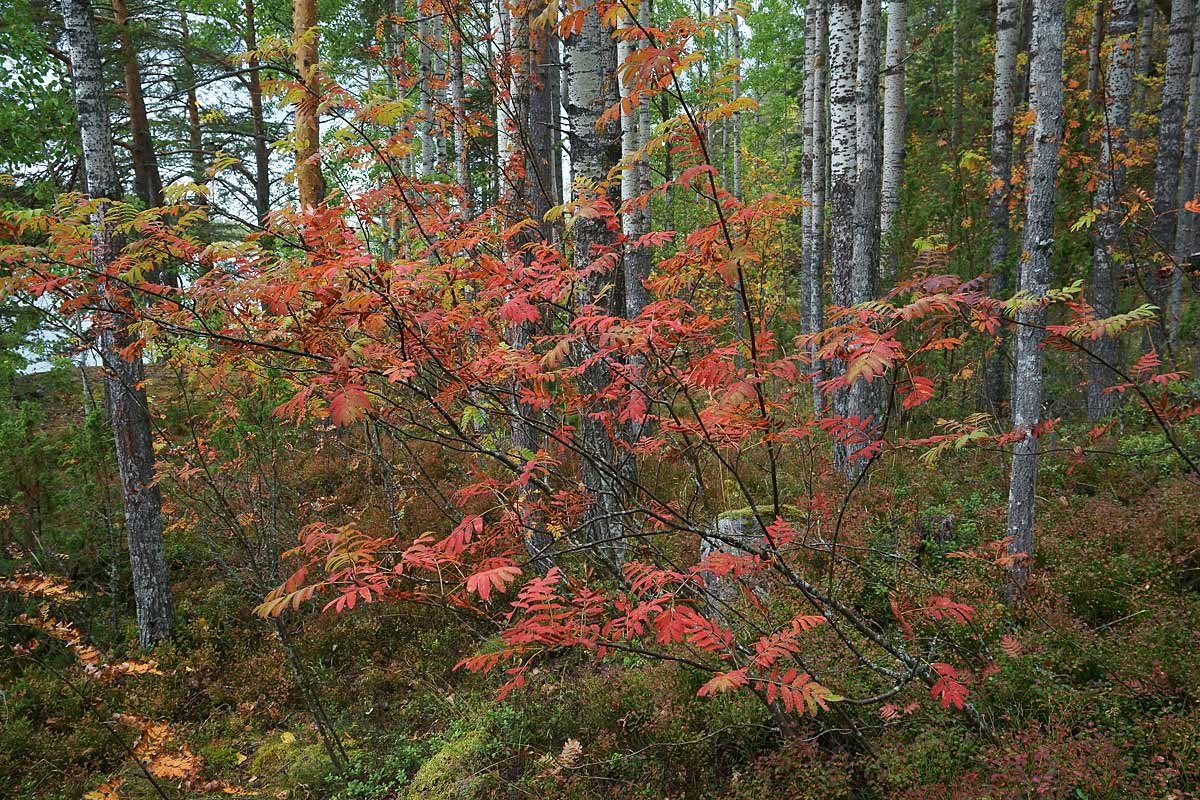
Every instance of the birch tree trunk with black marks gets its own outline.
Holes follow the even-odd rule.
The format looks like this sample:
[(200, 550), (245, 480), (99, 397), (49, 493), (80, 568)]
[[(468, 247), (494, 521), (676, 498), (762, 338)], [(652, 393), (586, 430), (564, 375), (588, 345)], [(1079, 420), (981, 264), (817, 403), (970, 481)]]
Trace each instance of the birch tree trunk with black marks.
[(1161, 352), (1167, 345), (1169, 303), (1172, 282), (1178, 278), (1178, 266), (1174, 261), (1174, 250), (1183, 145), (1184, 116), (1188, 89), (1192, 35), (1193, 0), (1172, 0), (1171, 14), (1159, 126), (1158, 145), (1155, 164), (1153, 241), (1164, 258), (1162, 267), (1154, 271), (1149, 280), (1152, 300), (1160, 309), (1159, 324), (1152, 328), (1154, 344)]
[[(1099, 165), (1094, 204), (1097, 214), (1093, 245), (1093, 268), (1089, 300), (1097, 316), (1103, 318), (1117, 314), (1118, 306), (1116, 252), (1125, 208), (1121, 200), (1124, 189), (1125, 165), (1134, 78), (1134, 44), (1138, 14), (1136, 0), (1112, 0), (1109, 25), (1108, 65), (1105, 80), (1104, 114)], [(1087, 392), (1087, 408), (1091, 420), (1102, 420), (1115, 409), (1117, 395), (1109, 390), (1116, 378), (1110, 366), (1117, 366), (1118, 342), (1105, 335), (1091, 346), (1098, 359), (1090, 362)]]
[(433, 76), (433, 56), (431, 42), (433, 35), (432, 18), (418, 11), (417, 27), (417, 38), (419, 81), (418, 93), (419, 99), (419, 112), (420, 156), (419, 177), (424, 181), (431, 180), (435, 170), (436, 147), (434, 129)]
[[(801, 208), (800, 230), (801, 234), (798, 277), (803, 291), (804, 272), (809, 261), (812, 243), (810, 233), (812, 213), (813, 125), (813, 74), (815, 62), (816, 36), (814, 17), (816, 3), (810, 3), (803, 16), (804, 46), (803, 78), (800, 92), (796, 100), (801, 120), (801, 155), (799, 163), (800, 196), (804, 202)], [(803, 321), (804, 303), (802, 293), (801, 298), (801, 317)]]
[[(596, 6), (587, 7), (581, 28), (564, 40), (569, 92), (567, 110), (571, 123), (570, 146), (572, 179), (578, 193), (585, 186), (604, 186), (605, 197), (614, 209), (619, 206), (619, 187), (606, 187), (605, 178), (621, 158), (620, 118), (601, 121), (604, 110), (619, 100), (616, 45)], [(615, 424), (612, 404), (601, 397), (611, 382), (609, 365), (602, 359), (595, 359), (595, 344), (584, 341), (575, 356), (586, 365), (580, 378), (580, 390), (591, 399), (578, 420), (584, 489), (589, 497), (584, 519), (584, 538), (594, 545), (594, 554), (610, 567), (618, 569), (624, 558), (626, 528), (623, 513), (622, 471), (618, 464)], [(582, 214), (574, 220), (573, 267), (587, 274), (579, 283), (576, 299), (580, 309), (601, 304), (600, 312), (620, 317), (624, 311), (624, 298), (611, 285), (619, 282), (615, 258), (616, 238), (604, 219)], [(577, 194), (576, 201), (593, 202), (598, 198)]]
[[(880, 242), (880, 190), (882, 154), (880, 136), (880, 32), (881, 0), (863, 0), (860, 8), (856, 100), (856, 170), (853, 224), (850, 304), (859, 304), (877, 297)], [(859, 379), (850, 388), (848, 414), (859, 419), (869, 442), (878, 422), (878, 386)], [(850, 446), (851, 457), (860, 449), (865, 441)], [(864, 464), (849, 464), (851, 471), (859, 470)]]
[[(1007, 291), (1007, 271), (1011, 237), (1009, 203), (1012, 180), (1013, 131), (1019, 24), (1019, 0), (998, 0), (996, 16), (996, 45), (994, 59), (994, 70), (988, 213), (991, 238), (989, 249), (989, 292), (992, 297), (1002, 298)], [(984, 388), (985, 406), (996, 415), (1004, 400), (1007, 368), (1004, 330), (999, 330), (994, 348), (985, 361)]]
[(319, 106), (321, 89), (317, 70), (319, 33), (316, 0), (293, 0), (293, 35), (295, 42), (295, 67), (304, 90), (296, 105), (295, 124), (297, 179), (300, 209), (306, 209), (323, 202), (326, 187), (320, 164)]
[[(829, 83), (830, 215), (830, 263), (832, 283), (832, 303), (839, 306), (851, 306), (851, 266), (853, 262), (853, 238), (856, 165), (856, 94), (855, 90), (857, 38), (853, 0), (832, 0), (829, 21), (830, 76)], [(836, 390), (831, 399), (834, 416), (845, 416), (847, 412), (847, 391)], [(836, 468), (844, 473), (848, 466), (846, 446), (834, 442), (834, 459)], [(844, 372), (844, 364), (835, 359), (830, 365), (830, 370), (835, 376)]]
[(907, 28), (907, 0), (891, 0), (888, 4), (884, 90), (883, 129), (883, 144), (880, 211), (880, 238), (882, 249), (880, 264), (880, 276), (882, 287), (888, 287), (894, 278), (898, 261), (899, 249), (893, 239), (893, 224), (898, 211), (903, 178), (906, 120), (905, 87), (905, 67)]
[(463, 217), (468, 219), (472, 216), (473, 202), (473, 192), (470, 178), (468, 145), (466, 133), (466, 120), (462, 37), (458, 30), (452, 30), (450, 42), (451, 60), (451, 102), (453, 118), (453, 133), (455, 160), (455, 180), (462, 193), (460, 212)]
[(72, 64), (71, 69), (89, 195), (99, 201), (94, 215), (93, 258), (97, 272), (101, 275), (101, 310), (96, 323), (100, 330), (99, 348), (104, 367), (110, 422), (113, 429), (124, 507), (140, 645), (149, 648), (170, 637), (173, 621), (173, 603), (163, 540), (161, 497), (155, 479), (155, 461), (144, 381), (144, 368), (139, 354), (128, 359), (121, 353), (135, 341), (129, 330), (130, 318), (126, 312), (131, 299), (116, 280), (106, 279), (121, 250), (121, 240), (107, 217), (109, 202), (120, 196), (99, 51), (92, 13), (85, 0), (61, 0)]
[[(811, 145), (806, 140), (806, 149), (810, 158), (811, 198), (806, 236), (809, 241), (808, 257), (803, 266), (803, 287), (802, 328), (805, 333), (816, 333), (823, 328), (823, 288), (826, 241), (825, 228), (826, 177), (827, 173), (827, 76), (828, 0), (816, 0), (812, 5), (813, 19), (810, 26), (815, 32), (812, 72), (812, 92), (808, 99), (808, 106), (812, 111), (812, 128)], [(816, 357), (816, 346), (810, 349), (814, 416), (821, 416), (824, 411), (824, 399), (820, 384), (824, 378), (823, 364)]]
[(638, 29), (633, 20), (628, 20), (622, 31), (622, 38), (618, 45), (618, 73), (622, 103), (622, 159), (624, 166), (621, 183), (622, 228), (627, 241), (623, 256), (626, 315), (630, 320), (638, 316), (649, 301), (645, 281), (649, 276), (651, 252), (648, 247), (636, 245), (632, 242), (649, 232), (649, 213), (644, 200), (637, 200), (649, 187), (642, 188), (648, 180), (648, 165), (644, 155), (639, 155), (648, 136), (648, 100), (643, 97), (633, 98), (630, 78), (636, 77), (636, 71), (628, 73), (625, 66), (638, 50), (638, 39), (632, 35)]
[(1008, 553), (1018, 557), (1010, 572), (1007, 597), (1012, 602), (1024, 586), (1033, 550), (1033, 532), (1038, 443), (1034, 430), (1041, 418), (1044, 356), (1042, 348), (1046, 310), (1039, 301), (1048, 291), (1051, 254), (1053, 250), (1057, 171), (1063, 124), (1063, 30), (1064, 0), (1035, 0), (1031, 67), (1032, 103), (1035, 114), (1032, 168), (1029, 176), (1024, 236), (1019, 271), (1019, 289), (1030, 300), (1017, 312), (1016, 363), (1012, 402), (1012, 424), (1023, 437), (1014, 445), (1007, 515)]

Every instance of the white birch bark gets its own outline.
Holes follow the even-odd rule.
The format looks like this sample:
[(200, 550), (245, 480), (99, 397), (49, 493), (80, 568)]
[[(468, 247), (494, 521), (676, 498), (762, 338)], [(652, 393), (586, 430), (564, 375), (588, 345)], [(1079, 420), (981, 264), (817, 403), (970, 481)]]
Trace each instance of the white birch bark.
[[(853, 262), (853, 237), (856, 166), (856, 95), (855, 88), (857, 49), (857, 30), (853, 0), (832, 0), (829, 21), (829, 42), (830, 64), (829, 91), (830, 118), (829, 131), (830, 168), (830, 264), (832, 283), (832, 303), (841, 306), (851, 306), (851, 266)], [(844, 416), (847, 411), (847, 393), (843, 390), (833, 392), (832, 406), (835, 416)], [(845, 472), (848, 466), (846, 447), (834, 444), (834, 463), (839, 471)], [(845, 365), (836, 360), (829, 365), (833, 375), (842, 374)]]
[[(1011, 236), (1009, 202), (1012, 181), (1013, 131), (1020, 9), (1018, 0), (997, 0), (993, 90), (988, 216), (991, 235), (989, 250), (989, 291), (992, 297), (1002, 298), (1007, 291), (1007, 275)], [(985, 406), (995, 414), (1003, 400), (1007, 373), (1005, 335), (1001, 330), (993, 353), (985, 361), (984, 394)]]
[[(805, 333), (814, 333), (823, 329), (823, 286), (826, 243), (825, 214), (828, 151), (827, 138), (827, 78), (828, 0), (814, 0), (812, 7), (814, 16), (811, 24), (816, 34), (813, 58), (812, 92), (807, 103), (812, 112), (811, 163), (809, 171), (811, 183), (811, 201), (807, 235), (809, 241), (808, 258), (803, 267), (803, 292), (802, 326)], [(819, 385), (824, 378), (824, 367), (813, 346), (810, 350), (810, 369), (812, 373), (813, 411), (815, 417), (824, 414), (824, 397)]]
[(905, 89), (905, 70), (907, 19), (907, 0), (890, 0), (887, 5), (888, 16), (885, 67), (885, 80), (883, 123), (883, 144), (880, 215), (880, 237), (883, 253), (880, 263), (882, 284), (886, 287), (893, 280), (897, 263), (898, 249), (892, 235), (892, 229), (899, 206), (903, 176), (906, 118)]

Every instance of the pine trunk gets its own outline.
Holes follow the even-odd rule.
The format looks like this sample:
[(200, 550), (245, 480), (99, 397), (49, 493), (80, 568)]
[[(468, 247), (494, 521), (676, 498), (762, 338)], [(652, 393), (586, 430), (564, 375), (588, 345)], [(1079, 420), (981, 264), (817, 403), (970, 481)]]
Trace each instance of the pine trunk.
[(297, 181), (300, 209), (306, 209), (321, 203), (324, 199), (326, 188), (320, 165), (319, 151), (320, 141), (318, 109), (321, 91), (317, 69), (318, 55), (318, 21), (316, 0), (293, 0), (293, 35), (295, 42), (295, 67), (305, 91), (296, 105), (295, 118)]
[[(130, 299), (119, 288), (120, 282), (103, 280), (99, 319), (100, 351), (104, 367), (110, 421), (114, 434), (119, 475), (121, 483), (140, 644), (149, 648), (170, 637), (173, 620), (173, 603), (164, 547), (160, 492), (155, 481), (155, 462), (141, 357), (125, 358), (121, 352), (135, 340), (129, 330), (130, 320), (125, 310)], [(105, 95), (100, 54), (91, 12), (85, 0), (62, 0), (62, 8), (72, 62), (72, 78), (89, 194), (96, 199), (114, 200), (120, 195)], [(97, 273), (108, 274), (121, 250), (120, 238), (107, 217), (108, 202), (100, 202), (95, 213), (94, 258)]]
[(130, 146), (136, 194), (148, 208), (162, 205), (162, 183), (143, 94), (140, 64), (129, 28), (128, 8), (125, 0), (111, 0), (114, 21), (117, 29), (117, 38), (123, 69), (124, 93), (130, 120)]
[[(1032, 101), (1035, 114), (1032, 169), (1029, 177), (1024, 238), (1019, 273), (1019, 289), (1033, 301), (1044, 297), (1049, 287), (1050, 258), (1054, 242), (1054, 218), (1056, 202), (1056, 181), (1063, 120), (1063, 32), (1064, 0), (1035, 0), (1031, 67)], [(1023, 434), (1013, 451), (1007, 516), (1008, 552), (1019, 557), (1011, 569), (1007, 597), (1014, 601), (1025, 583), (1033, 550), (1033, 532), (1038, 443), (1034, 430), (1041, 418), (1044, 357), (1042, 347), (1046, 311), (1041, 303), (1026, 305), (1017, 313), (1016, 364), (1012, 403), (1012, 427)]]

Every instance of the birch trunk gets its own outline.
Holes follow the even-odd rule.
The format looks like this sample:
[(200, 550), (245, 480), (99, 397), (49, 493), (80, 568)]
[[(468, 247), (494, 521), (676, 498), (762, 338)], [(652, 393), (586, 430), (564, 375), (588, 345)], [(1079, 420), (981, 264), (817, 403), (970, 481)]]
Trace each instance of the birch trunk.
[[(880, 244), (880, 189), (882, 152), (880, 138), (880, 30), (881, 0), (862, 0), (859, 19), (856, 107), (856, 173), (853, 224), (850, 302), (856, 305), (877, 297)], [(860, 379), (850, 387), (848, 415), (864, 421), (871, 419), (872, 431), (877, 423), (877, 385)], [(848, 449), (851, 456), (861, 448), (861, 444), (854, 444)], [(851, 471), (862, 468), (862, 463), (850, 465)], [(875, 434), (867, 433), (868, 439)]]
[(1167, 257), (1166, 264), (1151, 276), (1152, 301), (1160, 308), (1159, 324), (1154, 327), (1154, 345), (1161, 351), (1166, 347), (1168, 306), (1170, 301), (1170, 287), (1179, 268), (1173, 261), (1183, 145), (1184, 115), (1188, 89), (1192, 35), (1192, 0), (1173, 0), (1172, 4), (1155, 169), (1153, 238), (1156, 245)]
[(893, 225), (899, 206), (903, 176), (906, 120), (905, 89), (905, 70), (907, 19), (907, 0), (890, 0), (887, 5), (888, 19), (885, 70), (885, 84), (883, 122), (883, 144), (880, 219), (880, 236), (883, 252), (880, 262), (880, 276), (884, 286), (890, 285), (894, 277), (898, 261), (899, 249), (893, 239)]
[[(160, 493), (155, 481), (155, 463), (141, 357), (126, 360), (120, 353), (133, 342), (128, 315), (124, 311), (130, 298), (122, 297), (116, 281), (103, 281), (99, 320), (101, 357), (104, 365), (109, 415), (114, 434), (119, 475), (121, 483), (140, 644), (148, 648), (170, 637), (173, 620), (173, 603), (164, 546)], [(95, 199), (116, 199), (120, 195), (104, 87), (100, 54), (91, 11), (85, 0), (61, 0), (72, 64), (72, 78), (89, 194)], [(106, 274), (121, 251), (120, 238), (107, 218), (108, 202), (100, 202), (94, 216), (94, 259), (97, 272)]]
[[(1098, 214), (1093, 244), (1093, 269), (1089, 301), (1098, 317), (1110, 317), (1118, 312), (1116, 250), (1125, 209), (1121, 199), (1124, 189), (1125, 165), (1134, 78), (1134, 43), (1138, 16), (1136, 0), (1112, 0), (1109, 27), (1108, 65), (1105, 79), (1104, 116), (1097, 183), (1094, 204)], [(1111, 337), (1101, 337), (1091, 346), (1099, 360), (1090, 362), (1087, 392), (1087, 408), (1091, 420), (1100, 420), (1108, 416), (1116, 406), (1117, 395), (1109, 391), (1116, 377), (1109, 366), (1117, 366), (1118, 344)]]
[(462, 41), (461, 34), (456, 30), (451, 32), (451, 101), (454, 127), (453, 131), (455, 162), (455, 179), (462, 192), (461, 215), (465, 218), (472, 217), (473, 197), (469, 168), (469, 157), (466, 133), (466, 121)]
[[(1035, 115), (1032, 169), (1029, 177), (1022, 259), (1019, 271), (1019, 289), (1034, 301), (1045, 296), (1048, 288), (1050, 259), (1054, 243), (1054, 221), (1057, 171), (1063, 119), (1063, 28), (1064, 0), (1034, 0), (1033, 51), (1030, 72)], [(1044, 354), (1041, 346), (1046, 313), (1042, 304), (1031, 304), (1018, 311), (1015, 382), (1013, 389), (1013, 428), (1024, 434), (1014, 447), (1007, 515), (1008, 553), (1021, 556), (1011, 569), (1007, 597), (1012, 602), (1024, 585), (1033, 551), (1033, 531), (1038, 442), (1032, 430), (1041, 420)]]
[(418, 9), (417, 34), (419, 81), (419, 118), (420, 152), (421, 156), (419, 177), (424, 181), (431, 180), (435, 170), (436, 146), (434, 134), (433, 80), (432, 47), (433, 28), (432, 19)]
[[(603, 186), (606, 176), (619, 162), (621, 154), (620, 119), (601, 123), (602, 113), (618, 99), (616, 45), (596, 6), (588, 8), (580, 29), (565, 40), (569, 92), (567, 110), (571, 125), (571, 169), (574, 186)], [(595, 414), (585, 411), (579, 418), (579, 441), (582, 463), (582, 476), (589, 503), (584, 518), (584, 537), (595, 545), (595, 555), (615, 569), (624, 561), (625, 531), (622, 496), (623, 467), (619, 463), (613, 434)], [(617, 279), (609, 269), (588, 269), (611, 260), (616, 238), (603, 219), (579, 217), (574, 221), (573, 265), (576, 270), (587, 271), (579, 286), (576, 299), (580, 306), (603, 305), (602, 311), (614, 316), (622, 315), (624, 303), (619, 291), (605, 289)], [(580, 379), (580, 390), (594, 397), (604, 392), (611, 381), (608, 364), (596, 359), (584, 371)], [(581, 362), (594, 352), (592, 344), (583, 343), (577, 356)], [(619, 206), (619, 190), (604, 189), (614, 209)]]
[[(992, 116), (990, 184), (988, 203), (988, 217), (992, 237), (989, 249), (989, 291), (992, 297), (1001, 298), (1007, 293), (1007, 274), (1011, 235), (1009, 209), (1009, 197), (1012, 183), (1013, 129), (1019, 31), (1019, 0), (998, 0), (997, 7)], [(986, 407), (997, 416), (1004, 399), (1007, 367), (1005, 337), (1002, 329), (998, 334), (994, 350), (985, 360), (984, 395)]]
[(295, 66), (305, 90), (296, 105), (295, 124), (298, 193), (301, 210), (323, 202), (326, 188), (319, 161), (320, 134), (318, 109), (321, 89), (317, 72), (319, 31), (316, 0), (293, 0), (293, 34), (295, 42)]
[[(631, 89), (624, 66), (637, 49), (637, 39), (630, 37), (636, 26), (631, 19), (624, 27), (622, 39), (618, 44), (618, 75), (622, 100), (622, 161), (624, 165), (621, 184), (622, 229), (627, 240), (634, 240), (648, 232), (648, 213), (645, 205), (636, 200), (643, 192), (643, 183), (649, 176), (645, 158), (639, 155), (644, 143), (643, 107), (648, 112), (647, 100), (643, 98), (634, 103), (631, 97)], [(627, 243), (623, 255), (626, 315), (630, 319), (636, 318), (649, 302), (645, 282), (649, 275), (651, 254), (649, 248)]]
[[(825, 228), (825, 215), (827, 164), (827, 79), (826, 74), (828, 29), (827, 0), (816, 0), (813, 4), (814, 18), (812, 24), (816, 32), (813, 65), (812, 94), (808, 101), (813, 114), (811, 157), (811, 208), (807, 235), (809, 240), (808, 259), (803, 266), (804, 293), (802, 315), (803, 331), (814, 334), (823, 328), (823, 290), (826, 241)], [(816, 356), (815, 344), (809, 351), (812, 376), (813, 414), (820, 417), (824, 412), (824, 398), (819, 384), (824, 380), (824, 365)]]
[(812, 184), (813, 154), (813, 76), (817, 35), (816, 31), (814, 2), (810, 2), (804, 12), (804, 70), (802, 86), (796, 103), (801, 115), (801, 128), (802, 146), (799, 166), (800, 178), (800, 193), (804, 204), (801, 209), (801, 242), (799, 268), (799, 276), (801, 283), (801, 313), (803, 321), (804, 305), (804, 274), (811, 256)]
[[(829, 82), (830, 128), (830, 219), (832, 303), (839, 306), (851, 306), (851, 266), (853, 262), (853, 237), (856, 169), (856, 94), (855, 90), (857, 38), (853, 0), (832, 0), (829, 24), (830, 75)], [(833, 393), (832, 402), (835, 416), (845, 416), (847, 412), (847, 392), (840, 390)], [(835, 442), (834, 458), (836, 468), (844, 473), (848, 467), (846, 447)], [(844, 371), (844, 365), (836, 360), (830, 364), (831, 373), (838, 375)]]

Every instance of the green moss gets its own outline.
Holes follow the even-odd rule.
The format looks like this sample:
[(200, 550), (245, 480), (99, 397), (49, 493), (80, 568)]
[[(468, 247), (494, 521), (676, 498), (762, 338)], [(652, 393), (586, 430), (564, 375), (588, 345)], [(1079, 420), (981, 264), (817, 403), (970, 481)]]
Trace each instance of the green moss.
[(486, 770), (488, 737), (485, 730), (477, 729), (452, 738), (417, 771), (409, 785), (406, 797), (410, 800), (465, 800), (469, 798), (483, 797), (495, 784), (494, 776)]
[(250, 767), (253, 774), (269, 783), (289, 788), (317, 783), (332, 771), (332, 764), (323, 746), (318, 742), (305, 742), (288, 731), (262, 744), (255, 753)]
[(480, 728), (452, 738), (418, 770), (409, 784), (407, 798), (411, 800), (464, 800), (485, 796), (488, 789), (494, 788), (494, 776), (486, 770), (487, 756), (487, 733)]

